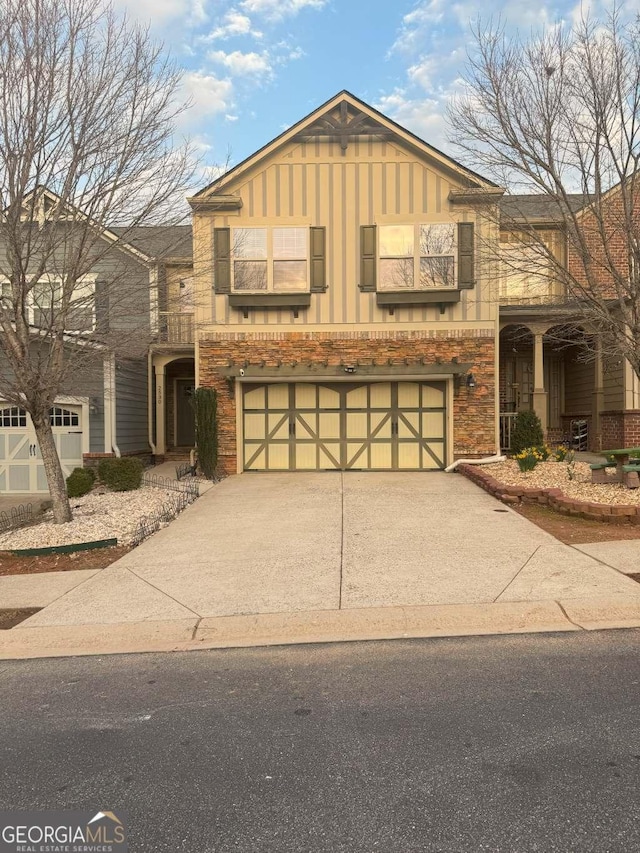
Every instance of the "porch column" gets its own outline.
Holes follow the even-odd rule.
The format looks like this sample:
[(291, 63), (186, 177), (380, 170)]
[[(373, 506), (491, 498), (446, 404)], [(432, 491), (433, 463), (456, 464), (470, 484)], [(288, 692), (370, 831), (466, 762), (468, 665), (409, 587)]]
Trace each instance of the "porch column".
[(534, 350), (533, 403), (533, 410), (539, 418), (542, 424), (543, 436), (546, 437), (548, 426), (548, 393), (545, 388), (544, 379), (544, 359), (543, 340), (546, 329), (535, 328), (531, 328), (534, 338)]
[(155, 365), (156, 388), (155, 393), (156, 419), (156, 451), (158, 455), (164, 455), (166, 451), (165, 409), (165, 388), (166, 368), (165, 364)]
[(598, 451), (602, 449), (602, 428), (601, 415), (604, 409), (604, 388), (602, 346), (601, 337), (596, 337), (595, 342), (594, 388), (592, 394), (592, 434), (589, 441), (590, 449)]

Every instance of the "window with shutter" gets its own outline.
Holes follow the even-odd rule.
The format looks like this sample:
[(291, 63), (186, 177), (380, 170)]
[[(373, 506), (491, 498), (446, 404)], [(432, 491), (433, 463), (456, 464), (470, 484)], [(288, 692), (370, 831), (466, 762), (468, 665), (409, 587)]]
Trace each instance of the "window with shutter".
[(472, 289), (475, 285), (475, 268), (474, 257), (475, 253), (474, 238), (474, 223), (458, 223), (458, 287), (461, 289)]
[(214, 231), (214, 288), (216, 293), (221, 294), (230, 294), (231, 286), (230, 255), (230, 228), (216, 228)]
[(311, 264), (310, 275), (310, 288), (311, 292), (323, 292), (327, 289), (326, 276), (326, 227), (310, 227), (310, 259)]
[(376, 259), (377, 249), (376, 245), (377, 235), (377, 228), (374, 224), (369, 226), (361, 226), (360, 231), (361, 253), (360, 286), (361, 290), (367, 292), (374, 292), (376, 289)]

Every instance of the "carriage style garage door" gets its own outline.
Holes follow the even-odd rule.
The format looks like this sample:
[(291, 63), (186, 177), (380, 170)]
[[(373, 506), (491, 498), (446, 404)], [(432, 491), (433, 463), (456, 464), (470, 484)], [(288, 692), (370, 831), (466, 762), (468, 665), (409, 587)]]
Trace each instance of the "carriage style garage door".
[(422, 470), (444, 468), (446, 458), (446, 382), (375, 382), (371, 383), (300, 383), (247, 385), (243, 387), (244, 470)]
[[(0, 493), (48, 493), (48, 486), (38, 442), (30, 419), (24, 409), (0, 403)], [(65, 478), (76, 467), (82, 467), (82, 407), (73, 405), (54, 406), (51, 413), (53, 433)]]

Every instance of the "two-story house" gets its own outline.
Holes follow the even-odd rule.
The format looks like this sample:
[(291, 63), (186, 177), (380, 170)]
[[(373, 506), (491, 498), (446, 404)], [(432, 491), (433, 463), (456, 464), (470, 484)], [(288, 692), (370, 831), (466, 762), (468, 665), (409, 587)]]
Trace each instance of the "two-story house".
[(186, 291), (189, 297), (174, 311), (168, 304), (164, 341), (153, 348), (150, 365), (155, 415), (154, 444), (159, 456), (188, 437), (181, 420), (191, 382), (218, 390), (220, 462), (227, 473), (261, 470), (418, 470), (442, 468), (459, 456), (495, 454), (498, 431), (498, 267), (476, 250), (480, 241), (499, 239), (496, 218), (485, 213), (499, 203), (503, 190), (443, 154), (349, 93), (343, 91), (190, 199), (193, 215), (193, 269), (189, 257), (177, 258), (167, 273), (168, 302)]
[[(51, 412), (53, 432), (64, 474), (104, 455), (138, 455), (149, 459), (151, 422), (149, 416), (149, 343), (160, 334), (164, 318), (160, 310), (166, 256), (183, 253), (185, 244), (191, 246), (191, 226), (115, 228), (102, 231), (95, 250), (96, 262), (77, 284), (73, 296), (79, 308), (70, 312), (66, 337), (70, 366)], [(48, 487), (38, 443), (29, 416), (15, 398), (9, 402), (0, 400), (0, 493), (47, 493)], [(39, 330), (47, 328), (56, 309), (62, 267), (56, 269), (56, 253), (52, 251), (50, 267), (31, 291), (27, 311), (32, 333), (32, 356), (47, 359), (47, 340)], [(42, 188), (38, 190), (42, 221), (33, 228), (46, 224), (49, 207), (61, 203), (55, 194)], [(0, 246), (0, 278), (2, 303), (11, 311), (11, 291), (6, 273), (8, 269)], [(0, 355), (0, 369), (5, 388), (12, 385), (12, 373), (6, 360)], [(63, 217), (59, 228), (65, 228)]]

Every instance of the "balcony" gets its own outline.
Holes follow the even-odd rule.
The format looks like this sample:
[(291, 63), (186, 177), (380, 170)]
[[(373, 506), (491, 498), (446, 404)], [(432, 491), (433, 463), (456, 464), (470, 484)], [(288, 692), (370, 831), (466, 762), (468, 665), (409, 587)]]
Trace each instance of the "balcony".
[(194, 312), (159, 312), (159, 332), (158, 339), (160, 343), (175, 344), (193, 344), (195, 341), (195, 333)]

